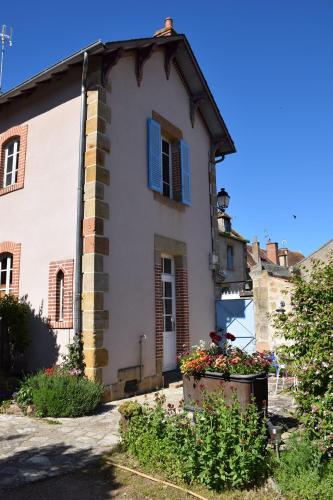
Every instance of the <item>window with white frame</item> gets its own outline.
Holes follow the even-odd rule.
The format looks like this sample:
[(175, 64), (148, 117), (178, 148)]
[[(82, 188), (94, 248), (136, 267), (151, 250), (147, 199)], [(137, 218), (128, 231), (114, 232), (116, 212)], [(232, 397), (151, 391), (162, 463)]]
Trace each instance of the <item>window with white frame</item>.
[(56, 285), (56, 321), (63, 321), (64, 319), (64, 274), (62, 270), (59, 270), (57, 274)]
[(171, 146), (170, 142), (163, 138), (162, 139), (162, 146), (161, 150), (162, 158), (162, 171), (163, 191), (163, 195), (172, 198), (172, 163)]
[(0, 297), (6, 294), (10, 293), (12, 287), (13, 267), (13, 256), (7, 253), (0, 255)]
[(162, 272), (163, 294), (162, 298), (163, 302), (163, 332), (173, 332), (175, 329), (175, 316), (176, 312), (175, 301), (175, 281), (174, 264), (174, 260), (170, 257), (166, 256), (162, 256)]
[(17, 182), (18, 169), (19, 161), (19, 154), (20, 142), (19, 138), (15, 138), (7, 143), (4, 148), (4, 173), (3, 188), (14, 184)]

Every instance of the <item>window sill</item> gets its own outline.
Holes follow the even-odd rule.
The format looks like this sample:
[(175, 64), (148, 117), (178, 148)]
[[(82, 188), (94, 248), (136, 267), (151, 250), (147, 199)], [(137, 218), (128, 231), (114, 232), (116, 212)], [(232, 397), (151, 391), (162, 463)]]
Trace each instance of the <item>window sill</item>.
[(183, 212), (186, 210), (187, 205), (184, 204), (179, 201), (174, 200), (167, 197), (157, 192), (154, 192), (154, 200), (158, 201), (164, 205), (177, 210)]
[(0, 189), (0, 196), (2, 196), (14, 191), (21, 189), (24, 187), (24, 182), (22, 181), (16, 183)]
[(54, 329), (69, 329), (73, 328), (73, 322), (71, 321), (49, 321), (49, 326)]

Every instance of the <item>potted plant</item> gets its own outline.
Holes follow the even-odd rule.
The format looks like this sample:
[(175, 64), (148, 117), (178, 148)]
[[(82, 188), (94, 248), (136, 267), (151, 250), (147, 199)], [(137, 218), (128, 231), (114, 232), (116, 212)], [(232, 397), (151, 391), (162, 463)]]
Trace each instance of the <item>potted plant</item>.
[(183, 375), (184, 404), (187, 408), (191, 408), (194, 401), (200, 407), (204, 391), (212, 392), (218, 390), (223, 390), (226, 403), (231, 404), (235, 392), (242, 408), (246, 408), (254, 397), (258, 407), (266, 413), (268, 396), (268, 377), (267, 373), (271, 362), (269, 357), (264, 353), (248, 354), (238, 348), (234, 348), (227, 344), (226, 340), (235, 340), (235, 336), (228, 332), (224, 337), (224, 344), (220, 346), (222, 337), (211, 331), (210, 335), (212, 342), (209, 346), (206, 341), (200, 341), (199, 345), (193, 347), (179, 356), (180, 369)]

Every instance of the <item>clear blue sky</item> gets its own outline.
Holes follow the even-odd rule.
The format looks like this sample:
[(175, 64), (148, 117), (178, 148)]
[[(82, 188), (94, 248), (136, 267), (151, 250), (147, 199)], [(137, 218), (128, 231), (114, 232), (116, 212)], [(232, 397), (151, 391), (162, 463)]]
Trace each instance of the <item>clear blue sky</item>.
[(14, 2), (1, 0), (0, 24), (14, 25), (14, 46), (6, 52), (5, 90), (73, 52), (100, 38), (106, 41), (149, 36), (162, 25), (165, 17), (173, 16), (176, 31), (187, 35), (237, 147), (237, 153), (226, 158), (225, 162), (218, 166), (218, 186), (224, 186), (231, 195), (230, 213), (233, 217), (234, 227), (250, 240), (256, 234), (264, 246), (265, 233), (280, 244), (285, 239), (290, 248), (308, 254), (333, 236), (333, 137), (333, 0), (178, 0), (158, 1), (102, 0), (94, 2), (73, 0)]

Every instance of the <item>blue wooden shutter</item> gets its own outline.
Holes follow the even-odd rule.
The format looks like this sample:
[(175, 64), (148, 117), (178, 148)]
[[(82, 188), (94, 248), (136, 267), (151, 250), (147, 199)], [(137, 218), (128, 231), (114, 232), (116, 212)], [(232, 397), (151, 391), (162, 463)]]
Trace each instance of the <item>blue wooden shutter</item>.
[(182, 201), (184, 204), (191, 205), (191, 182), (190, 165), (190, 161), (189, 146), (184, 140), (180, 140), (180, 146), (181, 168), (181, 187)]
[(159, 123), (152, 119), (148, 119), (147, 122), (148, 153), (148, 184), (149, 188), (162, 194), (163, 187), (162, 178), (162, 168), (161, 145), (161, 127)]

